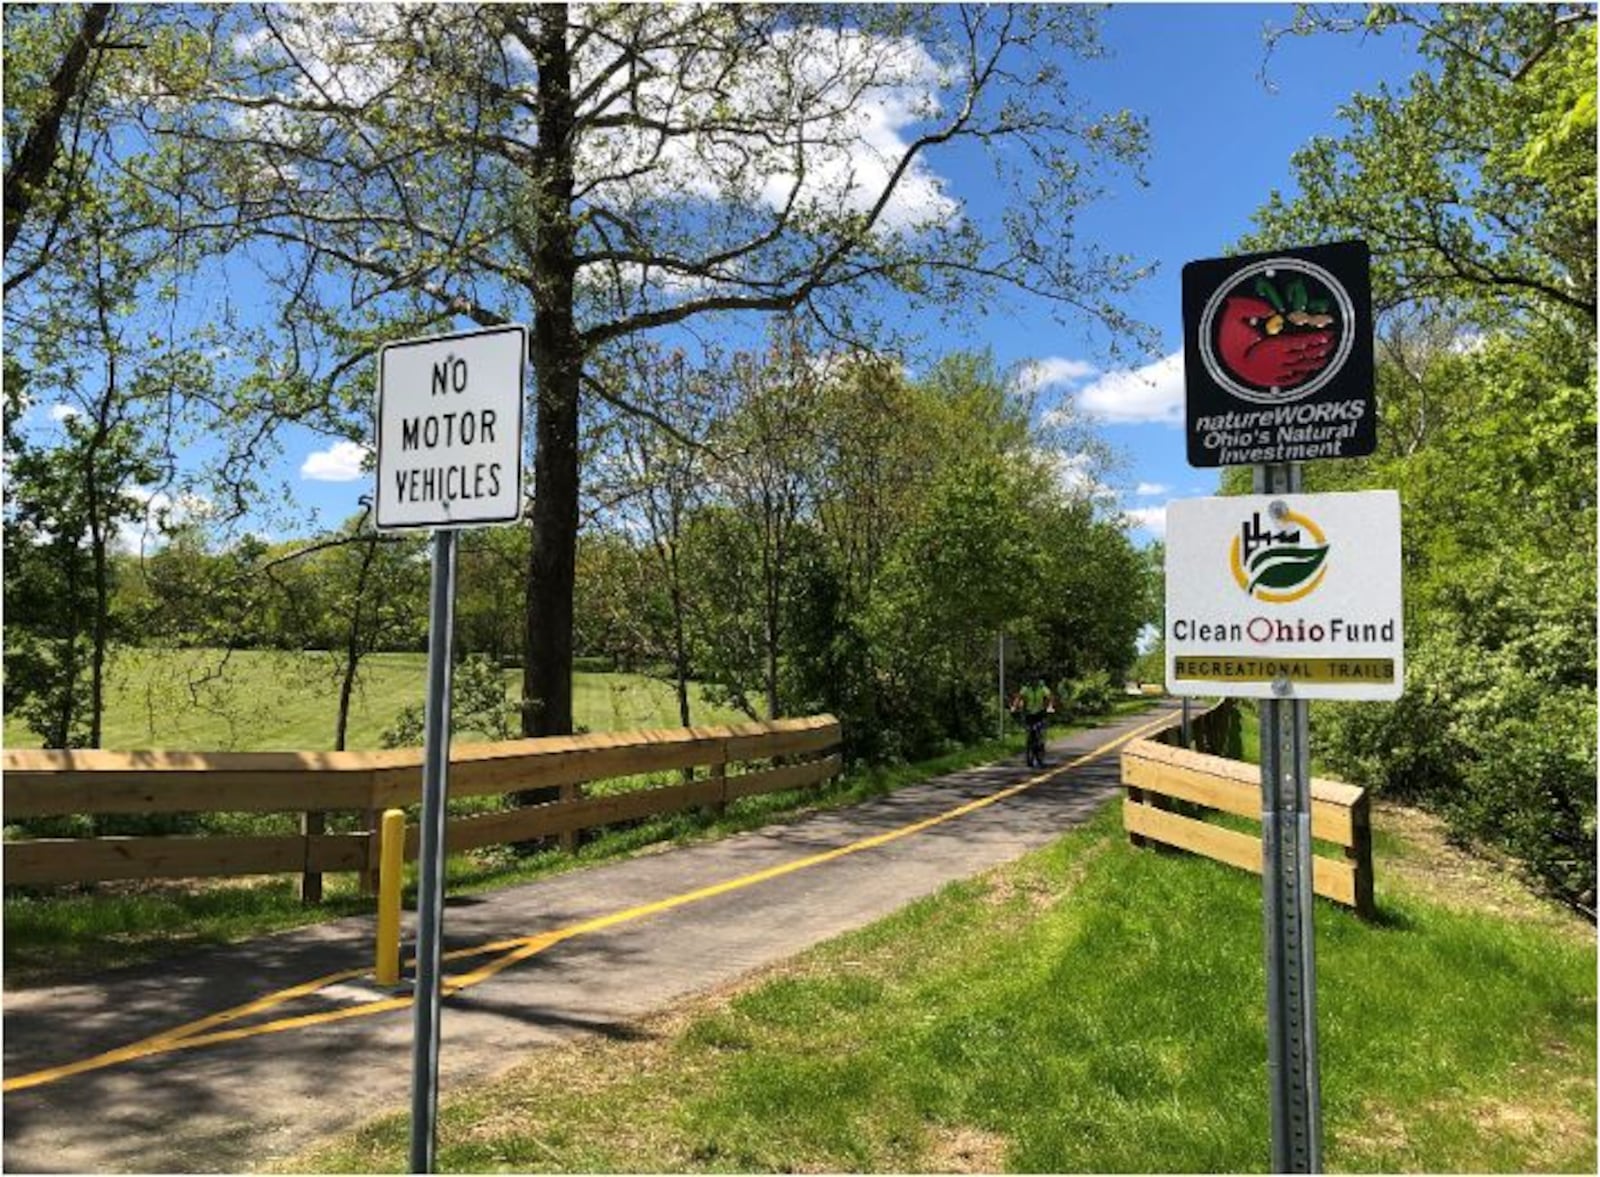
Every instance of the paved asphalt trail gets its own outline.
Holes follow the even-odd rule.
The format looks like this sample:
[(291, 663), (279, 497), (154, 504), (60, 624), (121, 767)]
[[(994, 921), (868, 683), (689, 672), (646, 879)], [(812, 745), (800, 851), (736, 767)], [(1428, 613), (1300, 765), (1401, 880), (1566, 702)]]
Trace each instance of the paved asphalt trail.
[[(1038, 776), (1014, 760), (954, 773), (848, 809), (819, 813), (716, 841), (620, 860), (498, 892), (448, 901), (444, 922), (447, 979), (493, 963), (504, 967), (444, 1000), (440, 1083), (442, 1092), (500, 1073), (533, 1048), (584, 1033), (628, 1035), (634, 1019), (890, 913), (922, 896), (1047, 843), (1097, 810), (1119, 787), (1115, 749), (1063, 772), (1070, 761), (1175, 713), (1166, 706), (1053, 743), (1045, 779), (1004, 799), (894, 839), (600, 927), (540, 941), (531, 937), (808, 859), (945, 813)], [(105, 975), (92, 982), (4, 994), (3, 1016), (5, 1081), (3, 1169), (12, 1172), (231, 1172), (255, 1168), (376, 1115), (409, 1107), (411, 1010), (394, 1008), (184, 1048), (155, 1050), (23, 1087), (25, 1077), (94, 1058), (202, 1019), (345, 969), (367, 972), (188, 1034), (192, 1037), (310, 1015), (336, 1015), (394, 997), (371, 982), (372, 917), (355, 917)], [(508, 940), (507, 947), (451, 961), (449, 952)]]

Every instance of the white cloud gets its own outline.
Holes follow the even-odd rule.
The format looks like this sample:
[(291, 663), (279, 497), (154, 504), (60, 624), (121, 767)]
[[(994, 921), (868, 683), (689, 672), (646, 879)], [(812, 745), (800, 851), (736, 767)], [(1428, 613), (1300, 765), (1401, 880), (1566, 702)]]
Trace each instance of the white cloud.
[(51, 420), (58, 423), (62, 422), (68, 419), (83, 416), (82, 411), (74, 406), (66, 404), (55, 404), (50, 407), (49, 414)]
[(1048, 357), (1029, 361), (1018, 372), (1018, 383), (1028, 391), (1068, 386), (1098, 374), (1099, 370), (1096, 366), (1085, 361), (1064, 357)]
[(1132, 526), (1143, 530), (1158, 538), (1164, 537), (1167, 506), (1163, 504), (1155, 507), (1145, 507), (1124, 509), (1122, 513)]
[[(760, 204), (775, 212), (792, 206), (800, 215), (832, 215), (870, 211), (925, 122), (937, 116), (946, 73), (916, 40), (869, 37), (852, 30), (804, 28), (782, 31), (733, 64), (723, 54), (675, 49), (667, 28), (683, 20), (683, 9), (662, 5), (647, 18), (661, 25), (647, 37), (661, 45), (646, 55), (647, 70), (628, 70), (628, 87), (602, 88), (591, 115), (630, 113), (657, 125), (696, 126), (704, 129), (667, 138), (633, 124), (584, 137), (577, 162), (579, 185), (594, 185), (593, 200), (624, 207), (661, 202)], [(945, 193), (945, 182), (917, 156), (901, 175), (878, 223), (887, 232), (907, 232), (933, 221), (949, 222), (960, 216), (960, 204)], [(608, 38), (593, 37), (576, 59), (575, 87), (615, 72), (617, 48)]]
[(361, 444), (345, 440), (337, 442), (327, 450), (314, 452), (307, 457), (300, 469), (301, 476), (310, 481), (333, 482), (349, 482), (365, 477), (363, 466), (371, 450)]
[(1068, 454), (1056, 452), (1048, 454), (1048, 459), (1054, 467), (1058, 483), (1067, 494), (1074, 497), (1085, 497), (1106, 501), (1115, 499), (1117, 492), (1095, 476), (1095, 462), (1088, 454)]
[(126, 554), (136, 554), (165, 545), (164, 532), (190, 522), (203, 521), (211, 514), (214, 504), (205, 497), (186, 491), (174, 497), (167, 492), (136, 485), (126, 489), (126, 495), (144, 504), (144, 519), (118, 528), (112, 540), (113, 549)]
[(1149, 497), (1167, 494), (1171, 489), (1167, 484), (1141, 482), (1136, 486), (1135, 495), (1141, 497)]
[(1183, 355), (1181, 351), (1136, 369), (1123, 369), (1103, 374), (1076, 393), (1081, 409), (1088, 415), (1106, 423), (1117, 424), (1159, 423), (1175, 426), (1181, 423), (1184, 403)]

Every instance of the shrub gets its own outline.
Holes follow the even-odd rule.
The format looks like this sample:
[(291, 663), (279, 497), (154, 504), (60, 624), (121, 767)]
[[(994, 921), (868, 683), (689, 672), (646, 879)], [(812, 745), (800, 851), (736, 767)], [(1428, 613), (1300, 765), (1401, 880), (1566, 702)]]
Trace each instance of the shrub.
[(1396, 703), (1350, 704), (1318, 708), (1314, 725), (1316, 751), (1334, 774), (1390, 796), (1430, 808), (1444, 816), (1455, 836), (1496, 848), (1520, 862), (1534, 881), (1562, 900), (1592, 912), (1595, 904), (1595, 697), (1592, 689), (1566, 686), (1533, 672), (1512, 648), (1490, 651), (1463, 643), (1450, 633), (1432, 632), (1417, 639), (1410, 654), (1405, 692)]
[[(496, 741), (513, 739), (517, 732), (517, 707), (508, 701), (504, 677), (494, 661), (482, 655), (470, 655), (453, 669), (451, 732), (472, 731)], [(425, 704), (411, 704), (401, 710), (391, 725), (379, 737), (383, 748), (418, 747), (424, 742)]]

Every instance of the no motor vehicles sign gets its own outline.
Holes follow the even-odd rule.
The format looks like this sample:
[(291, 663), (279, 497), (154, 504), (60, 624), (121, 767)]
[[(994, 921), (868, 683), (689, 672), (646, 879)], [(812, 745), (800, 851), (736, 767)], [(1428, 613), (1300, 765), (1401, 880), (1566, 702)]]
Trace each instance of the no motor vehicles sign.
[(377, 526), (381, 529), (452, 528), (514, 522), (522, 508), (523, 379), (527, 352), (525, 327), (511, 325), (480, 331), (386, 344), (380, 352), (377, 445)]
[(1394, 490), (1352, 493), (1237, 496), (1176, 501), (1168, 507), (1165, 639), (1168, 689), (1178, 695), (1217, 694), (1248, 697), (1394, 700), (1403, 692), (1403, 663), (1399, 500)]

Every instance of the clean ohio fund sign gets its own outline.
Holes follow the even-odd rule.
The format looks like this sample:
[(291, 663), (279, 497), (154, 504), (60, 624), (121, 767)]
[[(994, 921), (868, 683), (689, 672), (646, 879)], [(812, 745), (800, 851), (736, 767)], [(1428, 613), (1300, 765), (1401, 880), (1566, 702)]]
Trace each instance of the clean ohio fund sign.
[(1399, 501), (1394, 490), (1331, 494), (1259, 495), (1174, 501), (1168, 505), (1165, 638), (1167, 686), (1173, 694), (1369, 700), (1396, 700), (1404, 682)]

